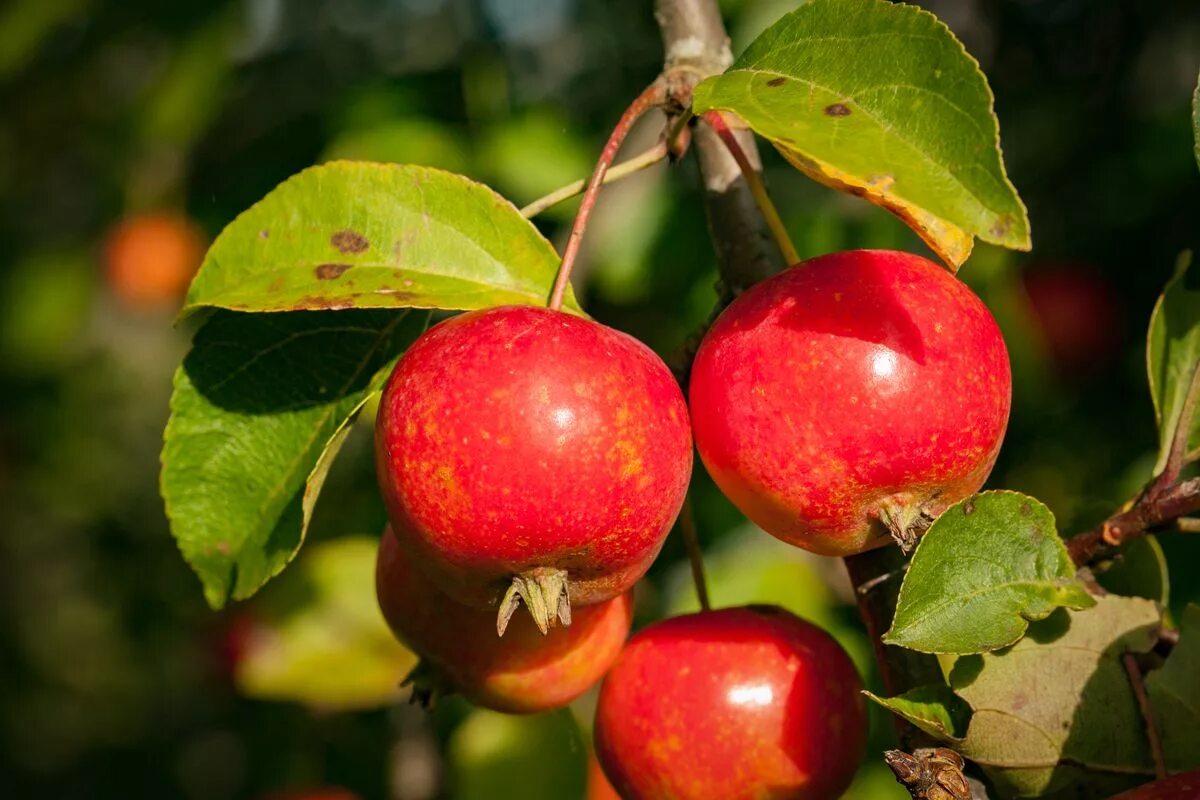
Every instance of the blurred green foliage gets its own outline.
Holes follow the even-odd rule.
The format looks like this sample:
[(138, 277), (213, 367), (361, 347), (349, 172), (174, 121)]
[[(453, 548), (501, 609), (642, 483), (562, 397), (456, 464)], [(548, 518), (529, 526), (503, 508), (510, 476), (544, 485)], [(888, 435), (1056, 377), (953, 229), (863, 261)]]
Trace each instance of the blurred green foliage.
[[(273, 614), (270, 594), (214, 615), (167, 532), (157, 488), (158, 454), (172, 375), (191, 330), (172, 328), (172, 314), (124, 309), (104, 287), (101, 254), (105, 233), (120, 216), (143, 209), (183, 208), (213, 234), (286, 177), (323, 159), (364, 158), (431, 164), (484, 179), (519, 205), (584, 175), (621, 108), (660, 68), (660, 43), (648, 4), (622, 0), (357, 0), (181, 2), (13, 0), (0, 11), (0, 436), (0, 766), (7, 796), (70, 798), (253, 798), (285, 787), (341, 785), (365, 798), (502, 797), (508, 781), (522, 776), (527, 798), (579, 798), (585, 766), (588, 704), (545, 718), (512, 721), (447, 701), (430, 716), (403, 705), (353, 712), (252, 697), (235, 689), (239, 618)], [(1027, 256), (981, 247), (960, 273), (994, 310), (1010, 345), (1016, 381), (1011, 429), (990, 485), (1031, 493), (1051, 506), (1064, 533), (1089, 527), (1136, 491), (1153, 467), (1156, 437), (1144, 366), (1144, 330), (1179, 250), (1199, 246), (1200, 180), (1194, 165), (1188, 104), (1200, 60), (1200, 9), (1191, 1), (1086, 3), (1081, 0), (928, 0), (980, 60), (992, 83), (1009, 173), (1029, 206), (1036, 247)], [(590, 313), (669, 354), (709, 315), (716, 275), (693, 161), (647, 171), (603, 193), (581, 264), (580, 297)], [(719, 602), (776, 601), (832, 629), (869, 674), (867, 648), (838, 563), (787, 555), (752, 529), (697, 471), (697, 516)], [(768, 181), (802, 255), (852, 247), (925, 248), (898, 222), (880, 210), (809, 183), (764, 147)], [(1120, 299), (1109, 315), (1082, 321), (1115, 331), (1111, 349), (1094, 353), (1083, 372), (1057, 364), (1025, 290), (1025, 276), (1074, 266)], [(317, 506), (306, 555), (320, 542), (382, 529), (366, 420), (352, 434)], [(639, 622), (693, 604), (678, 537), (670, 538), (641, 595)], [(1200, 537), (1163, 536), (1174, 609), (1200, 597)], [(795, 2), (722, 0), (738, 49)], [(863, 800), (904, 797), (875, 760), (848, 795)], [(559, 243), (575, 205), (568, 203), (537, 221)], [(873, 753), (888, 742), (891, 721), (876, 709)], [(1108, 579), (1128, 582), (1141, 568), (1134, 564)]]

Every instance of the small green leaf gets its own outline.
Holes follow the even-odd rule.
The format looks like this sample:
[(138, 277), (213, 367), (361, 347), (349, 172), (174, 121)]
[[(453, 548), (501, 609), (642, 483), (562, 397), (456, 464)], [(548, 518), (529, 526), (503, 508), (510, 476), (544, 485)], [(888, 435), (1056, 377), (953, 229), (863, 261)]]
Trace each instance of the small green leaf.
[(1180, 258), (1173, 276), (1168, 282), (1152, 313), (1147, 341), (1147, 363), (1149, 382), (1160, 434), (1160, 453), (1154, 472), (1158, 475), (1166, 465), (1173, 440), (1180, 425), (1189, 425), (1188, 451), (1200, 446), (1200, 412), (1194, 414), (1191, 420), (1182, 420), (1186, 396), (1193, 385), (1200, 380), (1200, 271), (1190, 270), (1191, 254), (1186, 252)]
[(974, 237), (1007, 247), (1028, 250), (1031, 244), (1027, 213), (1004, 170), (991, 91), (978, 65), (944, 24), (931, 14), (914, 6), (877, 0), (811, 0), (767, 29), (724, 74), (704, 80), (694, 91), (694, 109), (698, 114), (713, 109), (733, 112), (773, 144), (794, 166), (820, 182), (863, 197), (902, 217), (950, 266), (957, 268), (970, 254)]
[(902, 585), (892, 626), (883, 641), (922, 652), (966, 654), (991, 651), (1015, 643), (1024, 633), (1030, 620), (1042, 619), (1058, 607), (1085, 608), (1095, 603), (1075, 576), (1075, 567), (1056, 530), (1052, 512), (1036, 499), (1014, 492), (994, 491), (978, 494), (947, 509), (921, 538)]
[(326, 711), (380, 707), (396, 702), (403, 694), (399, 687), (406, 674), (416, 665), (417, 657), (396, 640), (384, 621), (373, 593), (362, 588), (373, 585), (377, 538), (356, 536), (312, 544), (288, 573), (257, 597), (245, 616), (244, 653), (235, 666), (235, 679), (240, 692), (256, 699), (297, 702)]
[(427, 312), (354, 311), (337, 313), (260, 314), (215, 313), (196, 335), (192, 350), (177, 373), (162, 457), (161, 489), (174, 535), (184, 556), (202, 580), (207, 601), (214, 607), (249, 596), (290, 561), (301, 544), (314, 503), (329, 466), (347, 431), (347, 423), (386, 377), (386, 366), (426, 328)]
[(1179, 641), (1162, 668), (1148, 675), (1145, 682), (1152, 709), (1157, 722), (1167, 767), (1170, 772), (1200, 769), (1200, 750), (1197, 746), (1197, 740), (1200, 735), (1200, 605), (1188, 604), (1182, 615)]
[[(506, 304), (545, 304), (560, 260), (552, 246), (509, 202), (485, 186), (458, 175), (426, 167), (334, 161), (296, 174), (234, 220), (215, 241), (188, 293), (184, 312), (207, 306), (247, 311), (274, 311), (408, 307), (450, 309), (474, 309)], [(571, 297), (566, 305), (577, 310)]]
[(950, 675), (951, 688), (972, 707), (972, 714), (965, 738), (955, 749), (984, 769), (1002, 797), (1044, 797), (1069, 789), (1072, 797), (1107, 797), (1154, 774), (1142, 718), (1121, 659), (1125, 652), (1146, 653), (1153, 647), (1161, 620), (1159, 608), (1153, 601), (1109, 595), (1099, 599), (1096, 607), (1078, 612), (1060, 611), (1030, 626), (1028, 635), (1010, 649), (988, 654), (960, 657)]
[(941, 741), (952, 742), (959, 740), (965, 735), (971, 715), (970, 706), (955, 694), (949, 686), (936, 684), (917, 687), (901, 695), (891, 698), (882, 698), (868, 691), (863, 693), (880, 705), (898, 715), (918, 728)]

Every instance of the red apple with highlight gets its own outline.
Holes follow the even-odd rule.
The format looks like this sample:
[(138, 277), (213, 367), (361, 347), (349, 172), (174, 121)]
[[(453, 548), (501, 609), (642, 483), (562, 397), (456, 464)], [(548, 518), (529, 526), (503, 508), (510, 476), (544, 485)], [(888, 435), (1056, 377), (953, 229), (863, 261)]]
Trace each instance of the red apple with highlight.
[(648, 570), (681, 506), (690, 476), (692, 446), (686, 403), (669, 369), (650, 349), (631, 337), (587, 319), (539, 307), (507, 306), (461, 314), (430, 329), (401, 357), (383, 392), (376, 427), (377, 471), (396, 537), (440, 589), (460, 603), (493, 609), (501, 632), (520, 599), (543, 631), (555, 620), (570, 623), (570, 605), (584, 606), (620, 597)]
[(979, 490), (995, 462), (1007, 423), (1011, 399), (1011, 370), (1001, 333), (984, 304), (949, 271), (919, 256), (894, 251), (849, 251), (804, 261), (746, 291), (721, 314), (698, 349), (690, 383), (690, 407), (698, 451), (712, 478), (737, 507), (763, 529), (781, 539), (819, 554), (844, 556), (885, 544), (889, 532), (907, 548), (943, 509)]

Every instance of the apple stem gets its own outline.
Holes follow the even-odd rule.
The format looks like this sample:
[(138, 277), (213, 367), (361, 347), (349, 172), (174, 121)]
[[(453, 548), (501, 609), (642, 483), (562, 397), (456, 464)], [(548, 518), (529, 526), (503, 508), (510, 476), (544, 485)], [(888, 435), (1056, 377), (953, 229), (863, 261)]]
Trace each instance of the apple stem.
[(666, 83), (660, 79), (653, 83), (639, 94), (624, 112), (607, 140), (584, 192), (581, 204), (568, 237), (560, 267), (547, 305), (553, 310), (560, 310), (564, 301), (570, 277), (588, 221), (597, 199), (599, 189), (623, 142), (637, 120), (650, 109), (663, 105), (667, 100)]
[(697, 529), (694, 516), (692, 496), (690, 490), (686, 496), (680, 512), (679, 523), (690, 563), (693, 580), (701, 609), (708, 612), (711, 608), (702, 552), (699, 542)]
[(797, 264), (800, 259), (775, 206), (766, 190), (765, 184), (760, 174), (750, 162), (724, 118), (718, 111), (710, 111), (703, 114), (703, 120), (719, 137), (737, 163), (779, 249), (788, 265)]
[(497, 617), (497, 635), (503, 636), (514, 613), (523, 600), (525, 605), (539, 631), (544, 635), (548, 634), (549, 628), (557, 622), (566, 628), (572, 624), (567, 571), (554, 568), (536, 568), (527, 572), (516, 575), (501, 601)]
[(1145, 687), (1141, 670), (1133, 654), (1127, 652), (1122, 655), (1122, 662), (1134, 693), (1145, 725), (1147, 738), (1155, 767), (1156, 778), (1160, 780), (1167, 776), (1163, 747), (1148, 695)]
[[(670, 153), (667, 141), (664, 140), (637, 155), (611, 167), (606, 172), (602, 184), (608, 184), (637, 173), (666, 159)], [(534, 201), (520, 209), (521, 216), (531, 218), (560, 203), (578, 195), (584, 191), (587, 185), (587, 181), (580, 179)]]

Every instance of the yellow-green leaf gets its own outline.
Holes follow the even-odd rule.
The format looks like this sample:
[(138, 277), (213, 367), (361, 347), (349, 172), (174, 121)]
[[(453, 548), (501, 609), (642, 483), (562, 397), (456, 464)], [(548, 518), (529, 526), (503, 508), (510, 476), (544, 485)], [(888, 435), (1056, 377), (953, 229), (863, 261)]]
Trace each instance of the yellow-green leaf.
[(944, 24), (930, 13), (910, 5), (874, 0), (810, 0), (766, 30), (725, 73), (702, 82), (695, 90), (694, 111), (729, 110), (773, 144), (795, 166), (817, 181), (862, 197), (900, 216), (954, 269), (967, 260), (975, 238), (1024, 251), (1032, 246), (1027, 213), (1004, 169), (991, 90), (977, 64)]

